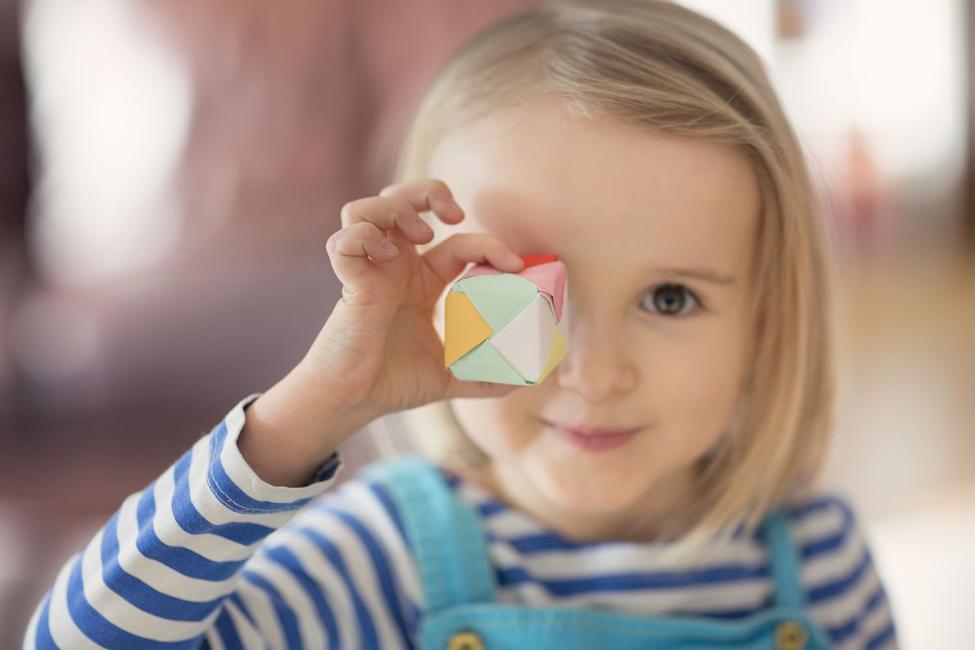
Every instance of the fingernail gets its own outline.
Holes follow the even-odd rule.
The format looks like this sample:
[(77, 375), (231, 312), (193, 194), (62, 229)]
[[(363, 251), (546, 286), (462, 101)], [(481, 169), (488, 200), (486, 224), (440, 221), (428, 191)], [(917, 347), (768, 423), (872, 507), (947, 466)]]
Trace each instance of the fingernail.
[(382, 246), (384, 250), (388, 255), (393, 256), (397, 255), (399, 252), (398, 248), (392, 242), (388, 240), (384, 240)]

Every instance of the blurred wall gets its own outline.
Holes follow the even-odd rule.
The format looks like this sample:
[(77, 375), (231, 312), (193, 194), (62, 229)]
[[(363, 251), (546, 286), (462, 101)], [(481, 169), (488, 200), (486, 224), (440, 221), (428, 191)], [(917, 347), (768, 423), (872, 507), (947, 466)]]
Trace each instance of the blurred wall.
[[(0, 369), (0, 647), (14, 647), (31, 610), (61, 563), (130, 492), (141, 488), (248, 393), (266, 390), (299, 360), (326, 319), (339, 293), (323, 244), (338, 226), (340, 206), (389, 184), (400, 136), (420, 91), (452, 48), (489, 20), (527, 2), (515, 0), (462, 5), (445, 0), (312, 2), (87, 0), (83, 3), (37, 0), (25, 4), (21, 21), (11, 0), (1, 0), (0, 85), (4, 135), (0, 296)], [(29, 111), (37, 157), (33, 178), (36, 191), (27, 210), (25, 119)], [(371, 454), (367, 441), (359, 439), (347, 449), (348, 475)], [(28, 101), (20, 84), (21, 62), (30, 88)], [(34, 265), (36, 274), (17, 271), (17, 264)], [(22, 58), (18, 55), (17, 32), (23, 34)]]

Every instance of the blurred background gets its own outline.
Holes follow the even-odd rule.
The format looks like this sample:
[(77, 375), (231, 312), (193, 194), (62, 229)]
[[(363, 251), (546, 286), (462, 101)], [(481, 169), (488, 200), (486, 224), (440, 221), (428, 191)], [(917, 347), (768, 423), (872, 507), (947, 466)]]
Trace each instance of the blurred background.
[[(382, 1), (135, 0), (0, 0), (0, 648), (18, 647), (28, 617), (62, 563), (100, 527), (126, 495), (145, 486), (247, 394), (266, 390), (303, 356), (340, 292), (323, 249), (343, 202), (373, 194), (390, 181), (399, 140), (423, 87), (456, 45), (491, 20), (531, 2)], [(903, 645), (908, 648), (959, 648), (971, 643), (970, 617), (975, 611), (975, 179), (973, 160), (975, 13), (967, 0), (698, 0), (683, 2), (733, 27), (763, 56), (809, 154), (838, 243), (832, 251), (839, 270), (841, 394), (835, 443), (824, 481), (852, 497), (889, 589)], [(377, 452), (363, 435), (348, 448), (350, 472)], [(379, 421), (378, 433), (396, 435), (396, 422)]]

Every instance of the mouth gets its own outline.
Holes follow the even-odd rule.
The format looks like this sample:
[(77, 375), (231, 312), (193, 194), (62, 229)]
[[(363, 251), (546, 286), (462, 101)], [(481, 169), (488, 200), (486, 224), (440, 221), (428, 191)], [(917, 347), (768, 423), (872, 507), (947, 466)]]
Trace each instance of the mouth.
[(563, 440), (585, 451), (597, 452), (612, 449), (625, 444), (644, 428), (642, 427), (633, 427), (627, 428), (580, 425), (566, 425), (542, 419), (541, 421), (545, 427), (556, 434)]

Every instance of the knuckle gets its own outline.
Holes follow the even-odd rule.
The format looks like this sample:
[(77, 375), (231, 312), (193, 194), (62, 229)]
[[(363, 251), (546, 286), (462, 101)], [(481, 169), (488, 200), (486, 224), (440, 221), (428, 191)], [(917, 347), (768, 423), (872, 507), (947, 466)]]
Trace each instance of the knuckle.
[(344, 213), (348, 216), (350, 223), (371, 221), (370, 215), (375, 213), (377, 205), (383, 204), (374, 197), (367, 197), (347, 203), (343, 208)]
[(398, 224), (402, 224), (403, 219), (406, 214), (401, 205), (397, 203), (394, 203), (387, 206), (387, 216), (389, 227), (394, 227)]
[(369, 223), (363, 223), (361, 229), (359, 229), (359, 239), (361, 243), (367, 246), (372, 246), (379, 245), (385, 237), (383, 232), (373, 224)]
[(349, 250), (357, 241), (361, 239), (361, 229), (356, 228), (356, 223), (352, 225), (344, 228), (338, 242), (338, 247), (344, 250)]
[(375, 224), (370, 222), (363, 222), (363, 231), (366, 236), (372, 239), (381, 239), (385, 236), (382, 229)]
[(492, 250), (503, 250), (505, 246), (504, 240), (500, 236), (492, 234), (485, 234), (483, 241), (486, 247)]
[(411, 203), (403, 197), (398, 196), (390, 198), (392, 211), (395, 216), (406, 215), (415, 215), (417, 214)]
[(355, 202), (347, 202), (342, 207), (340, 211), (340, 216), (343, 223), (348, 224), (352, 222), (356, 213), (357, 207), (355, 206)]

